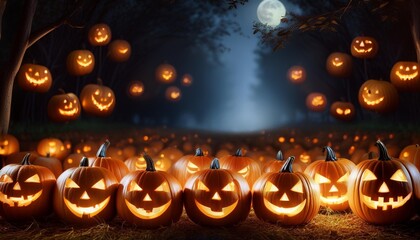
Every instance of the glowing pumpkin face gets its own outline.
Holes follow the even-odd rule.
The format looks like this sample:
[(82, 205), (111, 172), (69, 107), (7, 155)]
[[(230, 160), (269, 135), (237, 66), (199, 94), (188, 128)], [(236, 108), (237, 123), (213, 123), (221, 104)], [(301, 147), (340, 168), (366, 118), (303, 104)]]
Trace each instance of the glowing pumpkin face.
[(174, 81), (175, 81), (176, 77), (177, 74), (175, 69), (172, 65), (168, 64), (160, 64), (156, 70), (156, 79), (161, 82), (166, 83), (170, 83)]
[(7, 156), (17, 152), (19, 152), (19, 148), (20, 148), (18, 139), (12, 135), (8, 134), (4, 135), (0, 135), (0, 156)]
[(167, 99), (171, 101), (179, 101), (181, 98), (181, 90), (178, 88), (174, 86), (172, 86), (168, 88), (167, 89), (165, 94)]
[(306, 99), (306, 105), (310, 111), (320, 112), (325, 110), (327, 104), (327, 100), (325, 95), (321, 93), (314, 92), (309, 94)]
[(146, 168), (146, 162), (143, 156), (133, 156), (124, 161), (125, 165), (127, 166), (130, 171), (143, 170), (147, 169)]
[(398, 105), (398, 93), (395, 87), (390, 83), (385, 81), (369, 80), (362, 84), (359, 91), (359, 103), (363, 108), (381, 113), (389, 112), (394, 110)]
[(353, 120), (355, 116), (355, 109), (354, 105), (350, 102), (345, 102), (337, 101), (332, 104), (330, 108), (330, 114), (338, 120), (349, 121)]
[(190, 86), (192, 84), (193, 80), (192, 76), (189, 74), (184, 74), (182, 77), (182, 78), (181, 82), (183, 86)]
[(68, 55), (66, 63), (69, 74), (76, 76), (80, 76), (88, 74), (92, 72), (94, 68), (95, 64), (95, 59), (93, 53), (87, 50), (74, 50)]
[(96, 24), (91, 27), (88, 33), (88, 37), (89, 41), (92, 46), (104, 46), (108, 44), (110, 42), (111, 38), (111, 31), (108, 25), (106, 24), (100, 23), (102, 24)]
[(231, 170), (239, 174), (246, 179), (249, 185), (252, 186), (257, 178), (261, 175), (261, 169), (259, 163), (253, 159), (242, 155), (242, 149), (238, 149), (236, 153), (233, 155), (229, 155), (221, 158), (222, 165), (222, 168)]
[(52, 77), (50, 72), (48, 68), (44, 66), (40, 65), (32, 64), (23, 64), (20, 69), (17, 75), (18, 84), (23, 90), (42, 93), (48, 92), (52, 84)]
[(142, 95), (144, 91), (144, 84), (142, 82), (138, 81), (131, 81), (128, 88), (128, 93), (130, 97), (138, 97)]
[(61, 93), (63, 94), (56, 95), (51, 98), (48, 103), (48, 115), (51, 120), (58, 122), (64, 122), (68, 121), (75, 120), (80, 116), (81, 106), (79, 100), (75, 94), (71, 93)]
[(396, 62), (390, 72), (390, 79), (392, 83), (397, 89), (405, 91), (417, 91), (420, 87), (419, 66), (417, 62)]
[(117, 62), (122, 62), (126, 61), (130, 58), (131, 54), (131, 46), (127, 41), (123, 40), (115, 40), (111, 42), (108, 48), (108, 55), (111, 60)]
[(352, 68), (352, 61), (351, 57), (347, 54), (339, 52), (333, 52), (335, 53), (331, 53), (327, 59), (326, 63), (326, 67), (327, 71), (331, 76), (338, 77), (347, 77), (351, 74)]
[(37, 147), (37, 151), (39, 155), (44, 156), (48, 156), (60, 159), (64, 159), (66, 157), (67, 151), (63, 143), (60, 139), (54, 138), (44, 138), (39, 141)]
[(351, 53), (354, 57), (361, 58), (371, 58), (375, 57), (378, 51), (378, 44), (376, 40), (374, 38), (370, 37), (359, 36), (354, 38), (351, 44)]
[(305, 69), (301, 66), (291, 66), (293, 67), (289, 68), (287, 75), (289, 80), (293, 83), (301, 83), (305, 81), (306, 79), (306, 73)]
[(82, 103), (83, 110), (88, 113), (93, 115), (102, 117), (110, 115), (112, 113), (115, 106), (115, 96), (113, 90), (108, 87), (98, 84), (87, 84), (82, 90), (80, 95), (80, 99)]

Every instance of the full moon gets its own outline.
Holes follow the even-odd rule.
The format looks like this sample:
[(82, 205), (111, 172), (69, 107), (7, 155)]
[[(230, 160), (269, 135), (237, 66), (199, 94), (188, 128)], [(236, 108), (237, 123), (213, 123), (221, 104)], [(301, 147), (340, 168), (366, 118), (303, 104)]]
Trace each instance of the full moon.
[(279, 25), (281, 20), (285, 15), (286, 14), (286, 10), (282, 2), (281, 2), (277, 0), (263, 0), (259, 5), (257, 9), (257, 16), (260, 22), (264, 24), (266, 24), (271, 27), (275, 27)]

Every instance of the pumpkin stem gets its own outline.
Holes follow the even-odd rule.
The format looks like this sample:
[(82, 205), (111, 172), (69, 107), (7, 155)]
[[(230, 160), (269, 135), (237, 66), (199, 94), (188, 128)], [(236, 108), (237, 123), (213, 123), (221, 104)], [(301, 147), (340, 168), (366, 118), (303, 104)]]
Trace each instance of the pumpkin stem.
[(47, 152), (46, 155), (47, 158), (50, 158), (51, 156), (50, 152)]
[(146, 167), (146, 171), (152, 171), (152, 172), (156, 171), (154, 164), (154, 162), (152, 158), (146, 153), (143, 153), (143, 157), (145, 160), (147, 165)]
[(284, 172), (293, 173), (292, 165), (295, 159), (295, 157), (294, 156), (290, 156), (286, 161), (282, 167), (280, 171), (280, 172)]
[(284, 158), (283, 154), (281, 150), (280, 149), (277, 153), (276, 158), (277, 160), (282, 161), (284, 160)]
[(31, 153), (26, 153), (22, 160), (21, 165), (31, 165), (29, 158), (30, 158)]
[(195, 156), (204, 156), (204, 154), (201, 148), (197, 148), (195, 154)]
[(65, 91), (61, 88), (60, 88), (56, 91), (60, 94), (65, 94)]
[(106, 157), (106, 152), (110, 144), (109, 140), (107, 139), (100, 147), (98, 150), (97, 154), (95, 155), (98, 157)]
[(211, 163), (210, 165), (210, 169), (220, 169), (220, 165), (219, 160), (218, 158), (214, 158)]
[(233, 156), (240, 157), (242, 157), (242, 148), (239, 148)]
[(337, 161), (337, 157), (336, 157), (335, 153), (332, 148), (328, 146), (324, 146), (323, 149), (323, 154), (326, 150), (326, 157), (325, 161)]
[(388, 153), (387, 149), (383, 143), (379, 140), (377, 140), (375, 145), (378, 147), (379, 155), (378, 160), (387, 161), (387, 160), (391, 160), (391, 158)]
[(87, 157), (82, 157), (82, 158), (79, 165), (81, 167), (88, 167), (89, 166), (89, 162)]
[(419, 146), (419, 144), (415, 144), (415, 147), (418, 148)]
[(103, 85), (103, 81), (99, 76), (97, 79), (97, 84), (101, 86)]

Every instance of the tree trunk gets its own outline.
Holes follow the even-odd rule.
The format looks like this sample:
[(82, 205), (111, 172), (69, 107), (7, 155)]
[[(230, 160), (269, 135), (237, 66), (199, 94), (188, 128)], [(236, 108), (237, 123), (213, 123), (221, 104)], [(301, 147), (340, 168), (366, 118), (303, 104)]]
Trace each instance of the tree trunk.
[(10, 118), (12, 98), (12, 92), (13, 88), (14, 80), (20, 67), (29, 42), (29, 39), (31, 32), (32, 23), (36, 8), (37, 0), (26, 0), (24, 5), (24, 9), (22, 13), (21, 22), (17, 30), (11, 57), (4, 67), (3, 72), (0, 73), (0, 110), (0, 134), (6, 134), (8, 131)]
[(411, 27), (412, 35), (417, 56), (417, 61), (420, 65), (420, 18), (419, 14), (420, 10), (420, 1), (416, 0), (411, 0), (411, 13), (412, 20)]
[(1, 40), (2, 28), (2, 21), (5, 8), (6, 8), (7, 0), (0, 0), (0, 38)]

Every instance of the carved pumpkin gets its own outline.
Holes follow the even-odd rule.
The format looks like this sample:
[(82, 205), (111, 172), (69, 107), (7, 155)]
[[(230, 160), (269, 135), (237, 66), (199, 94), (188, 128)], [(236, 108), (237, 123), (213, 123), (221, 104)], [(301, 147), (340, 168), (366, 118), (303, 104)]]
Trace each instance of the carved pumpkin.
[(53, 174), (54, 174), (55, 178), (58, 178), (63, 171), (62, 164), (62, 163), (58, 158), (54, 157), (52, 157), (48, 154), (45, 156), (39, 156), (34, 159), (33, 162), (34, 165), (42, 166), (47, 168), (50, 169)]
[(359, 163), (350, 175), (348, 182), (349, 204), (351, 209), (355, 215), (370, 223), (377, 224), (388, 224), (405, 221), (415, 215), (416, 203), (415, 194), (420, 192), (420, 179), (419, 172), (412, 163), (402, 160), (390, 157), (384, 144), (379, 140), (376, 142), (379, 152), (379, 157), (376, 159), (363, 161)]
[(101, 80), (98, 80), (100, 84), (87, 84), (82, 90), (80, 96), (80, 100), (82, 104), (83, 109), (85, 112), (96, 116), (103, 117), (110, 115), (113, 111), (115, 106), (115, 97), (114, 93), (112, 89), (101, 84)]
[(176, 77), (177, 74), (175, 69), (172, 65), (168, 64), (162, 64), (158, 66), (156, 70), (156, 79), (161, 82), (166, 83), (170, 83), (174, 81), (175, 81)]
[(166, 98), (170, 101), (179, 101), (181, 98), (181, 91), (178, 87), (174, 86), (172, 86), (167, 88), (165, 94)]
[(353, 120), (356, 114), (354, 105), (350, 102), (337, 101), (333, 103), (332, 102), (330, 109), (330, 114), (335, 118), (339, 120), (345, 121), (349, 121)]
[(354, 38), (351, 44), (351, 53), (354, 57), (361, 58), (371, 58), (375, 57), (378, 51), (379, 45), (378, 47), (378, 42), (372, 37), (363, 36), (359, 36)]
[(259, 163), (252, 159), (253, 158), (246, 157), (242, 155), (242, 148), (238, 149), (234, 155), (225, 156), (220, 159), (221, 163), (221, 167), (224, 169), (227, 169), (238, 173), (247, 180), (249, 186), (252, 186), (257, 178), (260, 177), (261, 173), (261, 169)]
[(131, 54), (131, 47), (130, 43), (124, 40), (113, 40), (108, 47), (108, 55), (111, 60), (117, 62), (122, 62), (126, 61), (130, 58)]
[(313, 92), (308, 95), (306, 99), (306, 105), (309, 110), (316, 112), (320, 112), (324, 111), (327, 105), (327, 100), (325, 95), (321, 93), (315, 92)]
[(172, 175), (180, 182), (181, 186), (184, 186), (185, 183), (188, 178), (192, 175), (197, 172), (208, 168), (208, 167), (211, 163), (212, 159), (208, 156), (204, 156), (203, 151), (199, 148), (197, 148), (195, 154), (196, 155), (187, 155), (182, 157), (173, 164), (171, 170)]
[(111, 220), (115, 215), (115, 194), (118, 187), (118, 182), (112, 173), (107, 169), (100, 167), (89, 167), (88, 158), (83, 158), (80, 163), (80, 166), (76, 168), (71, 168), (62, 173), (58, 179), (54, 194), (54, 199), (53, 204), (55, 213), (66, 222), (82, 225), (92, 225), (102, 221)]
[(93, 53), (88, 50), (75, 50), (71, 52), (70, 52), (67, 58), (66, 64), (68, 73), (75, 76), (81, 76), (86, 75), (92, 72), (94, 68), (95, 64), (95, 59)]
[(7, 156), (17, 152), (19, 152), (19, 148), (20, 148), (18, 139), (12, 135), (8, 134), (4, 134), (6, 135), (0, 135), (0, 156)]
[(146, 170), (138, 170), (130, 173), (122, 179), (117, 194), (117, 207), (118, 215), (123, 219), (142, 228), (157, 228), (163, 226), (168, 226), (179, 220), (183, 210), (182, 193), (182, 187), (174, 177), (167, 173), (162, 171), (156, 171), (152, 160), (150, 156), (144, 155), (147, 165)]
[(385, 113), (390, 112), (395, 110), (398, 105), (399, 99), (398, 93), (395, 87), (390, 83), (386, 81), (371, 80), (367, 80), (366, 82), (362, 84), (360, 88), (358, 97), (360, 105), (364, 108), (368, 110), (374, 111), (380, 113)]
[(41, 166), (31, 165), (29, 161), (30, 153), (27, 153), (24, 157), (21, 164), (11, 164), (7, 165), (0, 170), (0, 216), (8, 220), (19, 221), (31, 220), (35, 218), (48, 215), (51, 211), (52, 193), (56, 180), (52, 172), (48, 169)]
[(88, 36), (89, 43), (93, 46), (103, 46), (107, 45), (110, 41), (112, 36), (111, 31), (108, 25), (103, 23), (99, 23), (101, 24), (96, 24), (94, 25), (89, 29)]
[(124, 164), (128, 167), (129, 171), (145, 170), (147, 165), (146, 161), (143, 156), (133, 156), (124, 161)]
[(352, 60), (351, 56), (345, 53), (338, 52), (334, 52), (329, 55), (326, 61), (326, 67), (327, 71), (331, 76), (336, 77), (347, 77), (351, 75), (352, 71)]
[(108, 146), (109, 148), (110, 142), (107, 140), (102, 144), (97, 153), (96, 158), (93, 162), (91, 166), (96, 167), (102, 167), (107, 169), (111, 172), (113, 173), (117, 180), (118, 181), (120, 181), (125, 175), (129, 173), (129, 169), (128, 168), (124, 163), (123, 161), (114, 159), (110, 157), (106, 157), (106, 153)]
[(184, 74), (182, 77), (181, 84), (184, 86), (189, 86), (193, 83), (193, 79), (191, 75), (189, 74)]
[(251, 195), (248, 183), (242, 176), (235, 172), (227, 169), (220, 169), (219, 161), (216, 157), (212, 162), (209, 169), (200, 171), (192, 175), (186, 182), (184, 188), (184, 207), (189, 218), (194, 222), (200, 225), (211, 226), (228, 226), (236, 224), (246, 219), (249, 213), (251, 206)]
[(132, 81), (131, 83), (130, 81), (128, 88), (128, 92), (129, 96), (134, 98), (142, 95), (144, 91), (144, 84), (142, 82), (138, 81)]
[(54, 157), (61, 160), (65, 158), (67, 153), (67, 150), (61, 140), (57, 138), (44, 138), (39, 141), (37, 146), (37, 150), (38, 154), (45, 157), (46, 156)]
[(292, 169), (292, 164), (294, 160), (294, 156), (290, 156), (280, 171), (267, 173), (261, 176), (255, 183), (253, 187), (253, 205), (254, 211), (257, 217), (265, 221), (287, 225), (294, 225), (305, 224), (311, 221), (318, 213), (320, 206), (320, 196), (319, 187), (307, 174), (299, 172), (294, 173)]
[(23, 90), (28, 91), (42, 93), (48, 92), (52, 84), (52, 77), (50, 72), (48, 68), (44, 66), (40, 65), (32, 64), (23, 64), (20, 68), (17, 76), (17, 80), (19, 85)]
[[(266, 162), (263, 168), (264, 173), (273, 172), (279, 172), (282, 168), (286, 162), (281, 151), (279, 150), (277, 153), (276, 158), (277, 159)], [(293, 167), (295, 172), (303, 172), (303, 170), (301, 166), (299, 165), (294, 165)]]
[(404, 148), (401, 152), (399, 156), (399, 159), (405, 160), (410, 162), (414, 164), (420, 172), (420, 153), (419, 155), (420, 146), (417, 144), (412, 144), (414, 145), (409, 145)]
[(349, 208), (348, 202), (347, 183), (350, 172), (354, 169), (356, 165), (348, 159), (336, 157), (334, 151), (327, 145), (324, 149), (326, 152), (325, 160), (318, 160), (313, 162), (306, 168), (304, 172), (314, 179), (315, 183), (319, 184), (320, 188), (320, 196), (321, 206), (328, 207), (335, 211), (343, 211)]
[(420, 85), (419, 66), (417, 62), (413, 62), (402, 61), (395, 63), (392, 69), (391, 68), (390, 77), (391, 82), (398, 90), (407, 91), (419, 91), (420, 89)]
[(296, 84), (304, 82), (306, 79), (306, 70), (301, 66), (296, 66), (298, 65), (290, 67), (287, 74), (288, 78), (291, 82)]
[(65, 94), (63, 90), (62, 93), (54, 96), (49, 100), (48, 105), (48, 115), (50, 119), (56, 122), (64, 122), (78, 119), (80, 115), (81, 110), (81, 106), (78, 98), (75, 94), (71, 93), (66, 93)]

